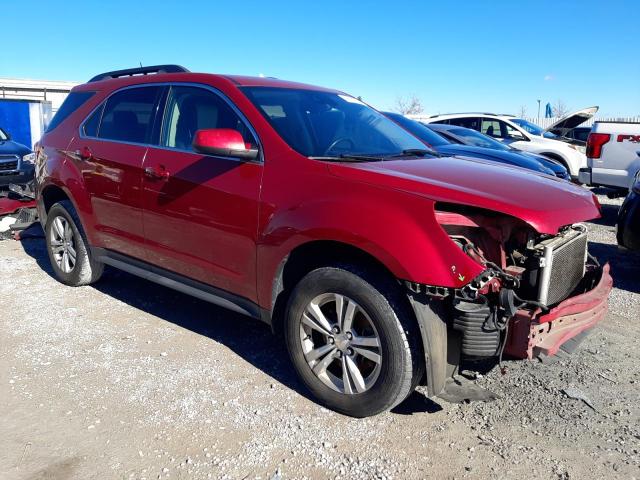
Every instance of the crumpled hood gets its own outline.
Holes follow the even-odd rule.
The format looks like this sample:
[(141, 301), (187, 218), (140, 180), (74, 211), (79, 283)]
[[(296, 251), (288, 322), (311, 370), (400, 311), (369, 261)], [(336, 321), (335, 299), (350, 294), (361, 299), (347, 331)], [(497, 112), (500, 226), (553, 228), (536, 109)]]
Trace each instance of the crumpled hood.
[(486, 161), (462, 157), (428, 158), (391, 160), (377, 162), (343, 163), (329, 164), (330, 173), (341, 177), (416, 194), (437, 201), (472, 206), (500, 212), (523, 220), (540, 233), (555, 234), (563, 226), (600, 217), (600, 213), (591, 192), (583, 188), (553, 177)]

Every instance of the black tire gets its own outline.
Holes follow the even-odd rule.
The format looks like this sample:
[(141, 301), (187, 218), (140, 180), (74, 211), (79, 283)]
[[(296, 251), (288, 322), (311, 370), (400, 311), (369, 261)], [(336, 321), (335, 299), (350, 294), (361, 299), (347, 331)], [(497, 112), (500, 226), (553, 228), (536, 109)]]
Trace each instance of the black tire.
[[(47, 247), (47, 252), (56, 278), (64, 284), (72, 286), (81, 286), (91, 284), (99, 280), (103, 272), (104, 264), (91, 258), (87, 240), (79, 218), (75, 209), (69, 200), (63, 200), (53, 205), (48, 212), (45, 228), (45, 240)], [(60, 217), (68, 222), (72, 235), (69, 245), (75, 253), (75, 260), (71, 269), (67, 271), (58, 263), (54, 249), (60, 246), (53, 244), (54, 240), (52, 233), (54, 229), (54, 222)]]
[[(285, 341), (295, 369), (311, 393), (324, 405), (331, 409), (353, 417), (367, 417), (391, 409), (405, 399), (415, 388), (424, 373), (424, 363), (419, 331), (406, 301), (393, 280), (349, 265), (337, 265), (319, 268), (310, 272), (296, 285), (290, 297), (285, 314)], [(380, 363), (377, 376), (368, 389), (361, 392), (343, 393), (327, 386), (313, 371), (305, 356), (302, 344), (304, 335), (301, 329), (303, 314), (311, 301), (327, 293), (342, 295), (357, 303), (368, 316), (367, 321), (374, 326), (379, 342)]]

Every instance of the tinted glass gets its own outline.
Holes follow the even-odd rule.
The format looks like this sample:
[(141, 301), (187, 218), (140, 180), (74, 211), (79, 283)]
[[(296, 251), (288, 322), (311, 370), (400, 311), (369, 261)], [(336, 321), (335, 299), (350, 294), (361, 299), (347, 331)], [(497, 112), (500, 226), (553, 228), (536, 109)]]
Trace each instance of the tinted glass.
[(591, 129), (583, 129), (577, 128), (573, 133), (573, 138), (586, 142), (590, 133)]
[(229, 105), (218, 95), (206, 89), (194, 87), (172, 87), (165, 111), (165, 116), (163, 124), (162, 145), (185, 150), (192, 150), (192, 141), (197, 130), (223, 128), (239, 131), (242, 135), (247, 148), (257, 148), (257, 143), (247, 126)]
[(110, 140), (140, 143), (149, 143), (152, 131), (156, 103), (162, 87), (150, 86), (151, 87), (132, 88), (115, 93), (107, 100), (100, 125), (98, 137)]
[(83, 135), (90, 137), (96, 137), (97, 135), (103, 108), (103, 105), (95, 111), (89, 118), (89, 119), (84, 122), (83, 127)]
[(467, 128), (469, 128), (480, 131), (480, 119), (476, 117), (465, 117), (463, 118), (452, 118), (448, 120), (448, 124), (453, 125), (461, 126)]
[(57, 127), (61, 123), (95, 94), (95, 92), (70, 92), (47, 127), (46, 132), (50, 131)]
[(400, 114), (386, 112), (382, 112), (388, 117), (411, 133), (412, 134), (430, 146), (435, 147), (449, 144), (449, 142), (439, 135), (421, 123), (417, 121), (408, 118)]
[(258, 87), (244, 87), (243, 91), (283, 139), (295, 150), (303, 155), (314, 157), (338, 157), (343, 154), (393, 155), (408, 149), (424, 149), (424, 144), (401, 127), (380, 113), (351, 96), (330, 92), (282, 88)]
[(0, 129), (0, 141), (4, 141), (8, 140), (9, 137), (8, 134), (6, 134), (4, 130)]

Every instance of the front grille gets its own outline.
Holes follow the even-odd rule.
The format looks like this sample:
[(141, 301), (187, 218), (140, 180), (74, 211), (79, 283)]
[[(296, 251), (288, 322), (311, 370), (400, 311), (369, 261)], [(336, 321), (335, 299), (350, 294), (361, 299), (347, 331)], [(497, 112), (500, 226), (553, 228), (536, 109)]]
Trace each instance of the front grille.
[(18, 164), (17, 160), (12, 162), (0, 162), (0, 171), (8, 171), (15, 170), (18, 168)]
[(584, 276), (587, 250), (587, 236), (586, 229), (582, 226), (574, 226), (569, 232), (556, 238), (544, 246), (544, 262), (541, 272), (539, 288), (539, 301), (546, 305), (554, 305), (566, 299), (575, 289)]
[(0, 155), (0, 172), (12, 171), (18, 169), (18, 157), (15, 155)]

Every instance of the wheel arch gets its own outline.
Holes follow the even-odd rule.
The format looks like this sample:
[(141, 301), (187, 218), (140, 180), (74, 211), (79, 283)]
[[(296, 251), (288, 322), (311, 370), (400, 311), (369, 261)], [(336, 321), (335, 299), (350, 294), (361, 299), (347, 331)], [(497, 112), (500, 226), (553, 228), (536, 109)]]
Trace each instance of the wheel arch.
[(42, 202), (42, 206), (44, 213), (48, 213), (51, 207), (56, 203), (63, 200), (68, 200), (72, 201), (70, 195), (61, 187), (55, 184), (49, 184), (42, 189), (41, 194)]
[[(301, 244), (292, 249), (282, 260), (277, 267), (272, 283), (270, 305), (270, 320), (273, 330), (277, 333), (281, 332), (282, 326), (283, 313), (291, 291), (301, 278), (314, 269), (323, 266), (339, 263), (351, 264), (371, 271), (391, 279), (396, 278), (390, 269), (374, 255), (358, 247), (345, 242), (333, 240), (313, 240)], [(401, 289), (399, 281), (397, 287)]]

